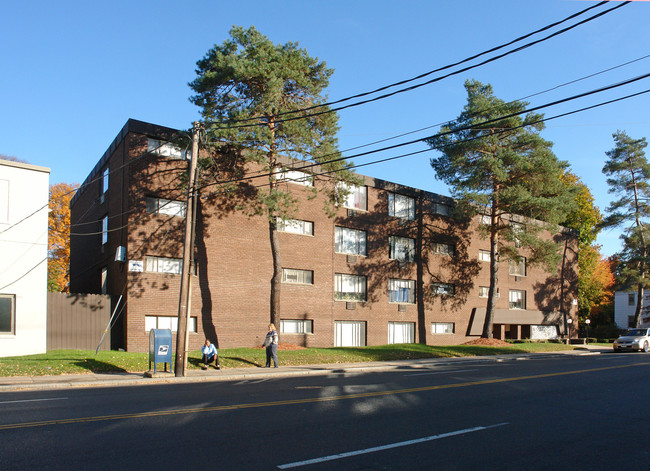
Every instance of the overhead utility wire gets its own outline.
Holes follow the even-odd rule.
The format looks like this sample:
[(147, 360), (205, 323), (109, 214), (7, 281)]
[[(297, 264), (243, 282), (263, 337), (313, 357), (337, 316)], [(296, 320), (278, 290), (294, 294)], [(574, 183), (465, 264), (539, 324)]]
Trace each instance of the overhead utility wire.
[[(650, 72), (630, 79), (565, 98), (531, 108), (518, 112), (481, 122), (480, 125), (484, 125), (504, 120), (519, 115), (537, 111), (546, 108), (613, 89), (639, 81), (650, 77)], [(311, 168), (322, 165), (326, 163), (331, 163), (364, 156), (421, 142), (434, 137), (443, 136), (454, 132), (473, 129), (477, 125), (458, 128), (454, 131), (449, 131), (432, 135), (427, 137), (409, 141), (345, 157), (330, 160), (326, 162), (318, 163), (312, 163), (299, 167), (290, 168), (298, 171)], [(228, 180), (205, 185), (201, 188), (217, 184), (235, 183), (252, 179), (272, 176), (274, 172), (254, 176)]]
[[(288, 114), (292, 114), (341, 103), (354, 99), (360, 98), (380, 92), (424, 78), (435, 73), (443, 71), (473, 60), (485, 55), (507, 47), (537, 34), (543, 32), (577, 17), (591, 10), (608, 3), (606, 0), (571, 15), (563, 19), (526, 34), (508, 42), (497, 46), (451, 64), (446, 65), (411, 78), (389, 84), (373, 90), (361, 93), (325, 103), (303, 108), (299, 110), (289, 111), (279, 113), (275, 116), (282, 116)], [(236, 122), (244, 122), (261, 119), (264, 116), (259, 116), (233, 121)]]
[[(369, 99), (350, 104), (321, 111), (300, 116), (290, 117), (276, 121), (275, 124), (318, 116), (374, 102), (423, 87), (450, 77), (473, 69), (500, 59), (512, 54), (528, 48), (557, 36), (596, 19), (626, 5), (632, 2), (628, 1), (604, 11), (596, 14), (575, 24), (548, 35), (542, 38), (523, 45), (514, 49), (485, 60), (481, 62), (435, 78), (422, 83), (398, 90)], [(256, 123), (231, 126), (216, 127), (216, 129), (236, 129), (262, 126), (266, 123)], [(265, 117), (250, 118), (242, 121), (246, 121), (254, 119), (262, 119)], [(297, 110), (286, 113), (297, 113), (303, 110)], [(321, 107), (325, 105), (318, 105), (315, 107)], [(313, 109), (314, 107), (305, 109)]]

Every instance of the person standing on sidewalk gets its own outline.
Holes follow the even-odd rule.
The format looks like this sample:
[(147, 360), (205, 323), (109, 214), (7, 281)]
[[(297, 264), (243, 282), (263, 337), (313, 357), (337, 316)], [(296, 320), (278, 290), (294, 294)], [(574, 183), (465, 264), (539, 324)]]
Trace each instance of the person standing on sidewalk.
[(218, 357), (218, 352), (214, 344), (212, 344), (207, 338), (203, 347), (202, 348), (202, 355), (203, 353), (202, 360), (203, 364), (202, 369), (206, 371), (208, 364), (215, 362), (216, 369), (220, 369)]
[(278, 342), (278, 334), (273, 323), (269, 324), (269, 325), (269, 330), (265, 338), (264, 342), (262, 346), (266, 348), (266, 363), (265, 367), (268, 368), (270, 367), (271, 357), (273, 360), (275, 369), (279, 367), (277, 354)]

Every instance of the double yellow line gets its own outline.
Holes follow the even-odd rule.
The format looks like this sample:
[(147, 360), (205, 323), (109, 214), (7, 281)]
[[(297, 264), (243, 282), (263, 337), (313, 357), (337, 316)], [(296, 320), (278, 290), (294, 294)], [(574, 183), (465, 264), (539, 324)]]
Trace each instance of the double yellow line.
[(626, 365), (612, 366), (599, 368), (576, 370), (534, 375), (495, 379), (413, 388), (332, 396), (257, 403), (238, 404), (219, 406), (146, 412), (87, 417), (60, 419), (0, 425), (0, 430), (6, 430), (54, 425), (74, 424), (117, 420), (132, 419), (223, 411), (313, 403), (326, 402), (377, 397), (467, 387), (529, 380), (572, 375), (650, 365), (650, 362), (645, 362)]

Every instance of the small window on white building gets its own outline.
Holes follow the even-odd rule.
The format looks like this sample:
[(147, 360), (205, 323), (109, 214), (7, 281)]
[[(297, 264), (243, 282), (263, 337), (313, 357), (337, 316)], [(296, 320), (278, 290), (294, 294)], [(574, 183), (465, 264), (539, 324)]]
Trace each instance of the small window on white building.
[(336, 226), (335, 229), (335, 252), (337, 253), (355, 255), (366, 255), (366, 232), (361, 230), (351, 229)]
[(635, 306), (636, 304), (636, 302), (635, 293), (628, 293), (628, 305), (631, 306)]
[(300, 220), (294, 219), (286, 219), (276, 218), (277, 230), (281, 232), (285, 232), (289, 233), (307, 235), (313, 235), (313, 222), (309, 221)]
[(9, 223), (9, 181), (7, 180), (0, 179), (0, 223)]
[(454, 334), (454, 323), (450, 322), (432, 322), (431, 327), (431, 334)]
[(299, 284), (313, 284), (313, 271), (296, 269), (283, 268), (282, 273), (282, 283)]
[(284, 319), (280, 321), (280, 333), (293, 334), (313, 334), (313, 320), (292, 320)]
[(388, 193), (388, 212), (389, 216), (400, 218), (406, 220), (415, 220), (415, 200), (410, 197), (393, 193)]
[(0, 334), (15, 334), (15, 295), (4, 294), (0, 294)]
[(388, 344), (396, 344), (415, 343), (415, 322), (388, 322)]
[(153, 197), (147, 197), (146, 200), (147, 211), (151, 213), (173, 216), (185, 217), (186, 213), (186, 202)]
[(182, 270), (183, 260), (178, 258), (170, 258), (151, 256), (145, 256), (145, 271), (150, 272), (174, 274), (181, 274)]

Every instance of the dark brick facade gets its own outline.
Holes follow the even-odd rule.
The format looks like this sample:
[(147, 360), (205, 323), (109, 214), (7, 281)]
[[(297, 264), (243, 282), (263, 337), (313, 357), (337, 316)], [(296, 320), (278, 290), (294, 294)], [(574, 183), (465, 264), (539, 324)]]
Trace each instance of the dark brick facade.
[[(365, 321), (365, 344), (373, 345), (387, 344), (390, 321), (414, 323), (414, 341), (430, 344), (458, 344), (473, 339), (487, 300), (479, 296), (479, 287), (489, 285), (489, 264), (478, 260), (479, 249), (489, 250), (489, 241), (477, 235), (478, 218), (463, 224), (436, 212), (436, 204), (453, 204), (450, 198), (366, 177), (367, 211), (355, 211), (339, 207), (333, 219), (324, 214), (322, 198), (312, 199), (306, 187), (287, 183), (301, 202), (295, 219), (313, 222), (313, 236), (283, 232), (279, 233), (283, 268), (313, 271), (313, 284), (282, 284), (281, 313), (282, 320), (311, 320), (314, 332), (303, 334), (281, 333), (281, 342), (323, 347), (336, 345), (336, 321)], [(159, 155), (147, 151), (148, 138), (167, 140), (175, 131), (130, 119), (72, 201), (71, 286), (73, 293), (102, 293), (102, 268), (107, 269), (106, 293), (123, 298), (117, 312), (121, 313), (113, 333), (113, 346), (133, 351), (147, 351), (149, 339), (145, 327), (145, 316), (177, 316), (181, 275), (129, 271), (129, 261), (144, 261), (146, 256), (182, 258), (185, 218), (146, 212), (146, 196), (185, 201), (182, 180), (188, 161)], [(222, 347), (260, 345), (267, 330), (272, 269), (268, 224), (264, 217), (249, 217), (233, 209), (236, 202), (219, 196), (210, 198), (208, 189), (203, 190), (197, 217), (195, 251), (197, 270), (192, 279), (191, 316), (197, 319), (197, 333), (190, 333), (190, 349), (198, 349), (206, 336)], [(577, 262), (577, 239), (566, 230), (558, 234), (545, 234), (566, 242), (564, 269), (550, 275), (539, 268), (528, 267), (525, 276), (509, 276), (508, 262), (501, 262), (495, 333), (497, 337), (528, 337), (532, 325), (556, 325), (562, 334), (561, 310), (576, 316)], [(334, 252), (335, 226), (367, 231), (367, 256), (350, 256)], [(354, 274), (367, 276), (367, 298), (365, 302), (335, 301), (335, 274)], [(406, 221), (387, 215), (390, 192), (414, 198), (415, 220)], [(389, 258), (389, 238), (395, 236), (415, 239), (415, 261), (401, 262)], [(389, 303), (388, 286), (390, 279), (415, 281), (415, 303)], [(509, 290), (526, 291), (526, 309), (509, 309)], [(454, 296), (434, 294), (432, 283), (453, 284)], [(432, 333), (432, 323), (453, 323), (453, 333)], [(454, 245), (453, 255), (435, 253), (434, 244)], [(102, 245), (102, 218), (108, 216), (108, 242)], [(126, 247), (126, 262), (115, 261), (117, 247)], [(103, 193), (102, 176), (105, 169), (110, 169), (108, 191)]]

